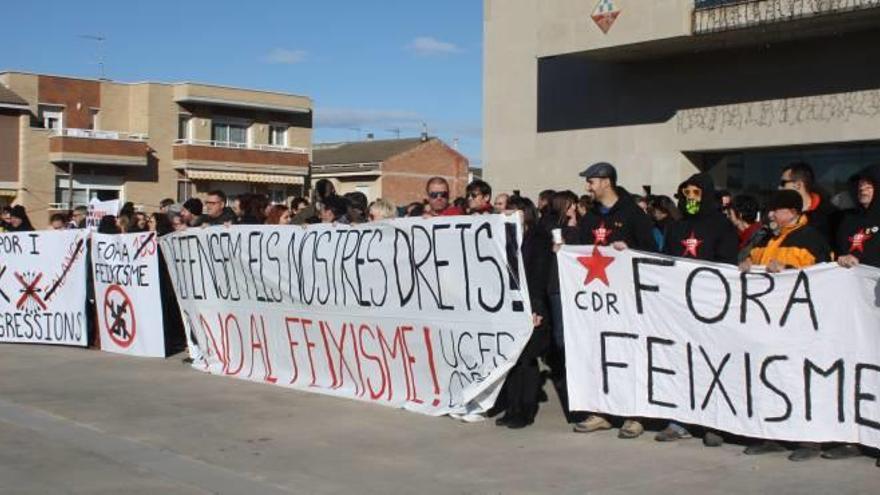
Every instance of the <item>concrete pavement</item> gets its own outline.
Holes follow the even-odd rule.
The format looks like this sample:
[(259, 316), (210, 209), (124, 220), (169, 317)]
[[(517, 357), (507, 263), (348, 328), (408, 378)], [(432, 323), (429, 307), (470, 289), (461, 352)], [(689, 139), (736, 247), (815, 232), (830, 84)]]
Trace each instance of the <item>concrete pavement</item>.
[(614, 431), (582, 436), (569, 432), (552, 391), (534, 426), (518, 432), (496, 427), (493, 423), (467, 424), (346, 400), (203, 374), (182, 363), (182, 355), (164, 360), (139, 359), (80, 349), (0, 344), (0, 494), (89, 493), (199, 494), (206, 493), (375, 493), (502, 494), (537, 493), (619, 494), (797, 493), (876, 494), (880, 489), (880, 471), (869, 458), (840, 461), (788, 462), (783, 455), (752, 457), (741, 455), (741, 445), (707, 450), (695, 439), (667, 445), (655, 443), (651, 434), (630, 442), (616, 439)]

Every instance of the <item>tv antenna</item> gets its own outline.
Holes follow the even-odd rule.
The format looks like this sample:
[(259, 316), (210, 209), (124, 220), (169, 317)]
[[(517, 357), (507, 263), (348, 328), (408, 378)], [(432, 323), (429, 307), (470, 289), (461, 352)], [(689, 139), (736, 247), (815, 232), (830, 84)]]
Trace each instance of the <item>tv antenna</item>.
[(98, 60), (97, 63), (99, 67), (100, 73), (100, 78), (105, 79), (106, 77), (105, 73), (104, 50), (104, 42), (108, 39), (101, 35), (83, 34), (78, 36), (83, 39), (87, 39), (93, 41), (97, 43), (98, 50), (97, 55)]

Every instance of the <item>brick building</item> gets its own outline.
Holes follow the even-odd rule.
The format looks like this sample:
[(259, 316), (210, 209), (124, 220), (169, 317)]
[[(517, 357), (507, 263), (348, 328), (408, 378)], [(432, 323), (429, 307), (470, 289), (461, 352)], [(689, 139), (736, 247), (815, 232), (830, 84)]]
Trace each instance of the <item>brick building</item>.
[(452, 197), (462, 196), (467, 185), (469, 169), (467, 158), (437, 138), (424, 136), (417, 138), (336, 143), (315, 145), (313, 156), (312, 180), (329, 179), (333, 181), (339, 194), (357, 191), (364, 192), (370, 201), (382, 197), (399, 206), (424, 199), (426, 181), (434, 176), (444, 177), (449, 183)]
[(222, 189), (231, 195), (247, 192), (267, 193), (274, 201), (283, 201), (302, 192), (311, 157), (312, 127), (312, 102), (308, 97), (193, 83), (126, 83), (4, 71), (0, 75), (0, 204), (22, 204), (28, 209), (36, 226), (45, 224), (50, 213), (86, 203), (92, 198), (129, 200), (148, 210), (156, 209), (161, 198), (169, 197), (181, 201), (212, 189)]

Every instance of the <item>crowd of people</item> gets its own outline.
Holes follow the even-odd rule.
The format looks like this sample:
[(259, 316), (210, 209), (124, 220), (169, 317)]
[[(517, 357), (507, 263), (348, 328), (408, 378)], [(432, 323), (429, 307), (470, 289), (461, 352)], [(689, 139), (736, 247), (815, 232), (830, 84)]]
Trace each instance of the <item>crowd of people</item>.
[[(606, 245), (621, 250), (630, 248), (668, 255), (736, 265), (744, 272), (761, 265), (770, 273), (832, 261), (847, 269), (862, 264), (880, 267), (880, 204), (874, 192), (880, 183), (880, 165), (869, 167), (851, 179), (852, 208), (840, 211), (817, 186), (814, 170), (807, 163), (793, 163), (784, 168), (777, 189), (763, 206), (756, 197), (716, 191), (712, 177), (698, 172), (680, 184), (673, 196), (655, 195), (640, 197), (618, 185), (615, 166), (597, 162), (581, 172), (587, 194), (579, 195), (571, 191), (542, 190), (535, 202), (517, 192), (494, 195), (490, 184), (478, 179), (467, 185), (465, 197), (451, 198), (449, 182), (438, 176), (427, 181), (424, 201), (398, 206), (380, 198), (370, 203), (364, 194), (355, 192), (339, 195), (328, 179), (316, 182), (312, 199), (294, 198), (289, 205), (272, 203), (263, 194), (247, 194), (229, 199), (222, 190), (209, 191), (204, 201), (194, 197), (180, 204), (170, 199), (162, 200), (159, 211), (148, 215), (126, 204), (117, 216), (103, 216), (97, 230), (106, 233), (154, 231), (159, 235), (202, 226), (242, 224), (297, 225), (320, 223), (357, 224), (399, 217), (425, 217), (484, 214), (519, 211), (524, 219), (522, 253), (533, 312), (534, 332), (514, 368), (510, 372), (495, 406), (488, 413), (500, 427), (521, 428), (531, 425), (546, 394), (542, 388), (549, 377), (560, 392), (565, 406), (565, 338), (556, 253), (563, 244)], [(787, 446), (777, 442), (761, 441), (746, 447), (745, 454), (754, 455), (791, 450), (789, 458), (795, 462), (819, 457), (837, 459), (862, 455), (857, 445), (826, 446), (810, 443)], [(619, 438), (637, 438), (646, 431), (641, 418), (619, 418), (566, 410), (575, 432), (588, 433), (609, 429), (619, 424)], [(657, 441), (672, 442), (700, 434), (706, 447), (724, 444), (725, 433), (670, 422), (655, 435)], [(0, 229), (13, 232), (34, 230), (23, 207), (4, 208)], [(88, 210), (77, 207), (68, 217), (57, 213), (51, 217), (51, 229), (83, 228)], [(539, 360), (550, 370), (543, 372)]]

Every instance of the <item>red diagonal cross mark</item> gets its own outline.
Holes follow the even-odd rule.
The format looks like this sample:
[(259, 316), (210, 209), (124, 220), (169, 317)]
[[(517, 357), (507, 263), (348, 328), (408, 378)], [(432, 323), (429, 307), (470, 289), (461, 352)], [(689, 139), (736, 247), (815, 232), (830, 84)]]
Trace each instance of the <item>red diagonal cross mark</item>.
[(36, 287), (43, 275), (42, 273), (37, 274), (33, 281), (29, 284), (25, 281), (21, 274), (16, 272), (15, 276), (23, 287), (21, 296), (16, 303), (16, 307), (21, 310), (24, 306), (28, 298), (31, 298), (44, 310), (48, 309), (46, 305), (39, 295), (40, 289)]

